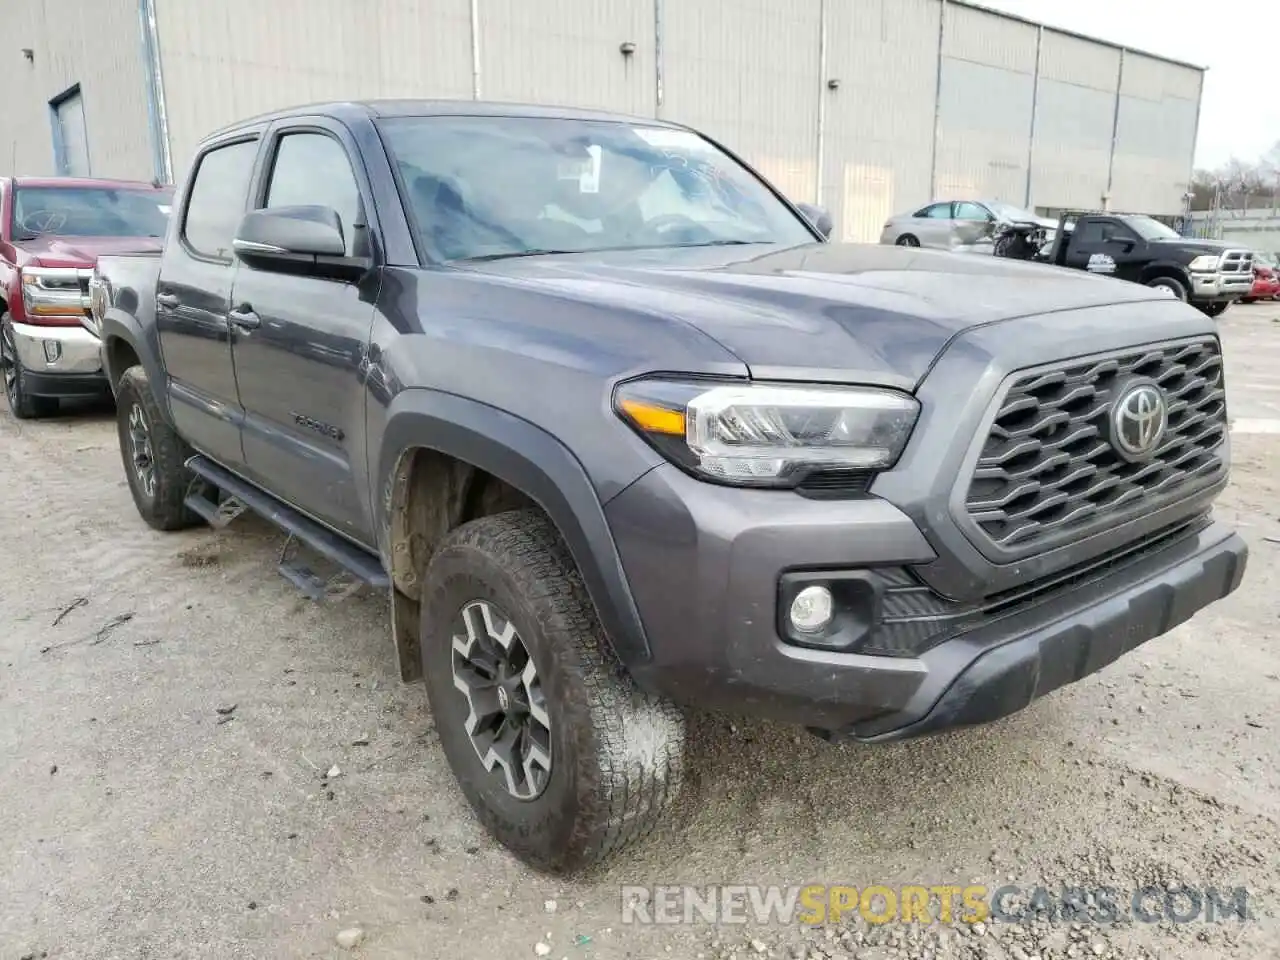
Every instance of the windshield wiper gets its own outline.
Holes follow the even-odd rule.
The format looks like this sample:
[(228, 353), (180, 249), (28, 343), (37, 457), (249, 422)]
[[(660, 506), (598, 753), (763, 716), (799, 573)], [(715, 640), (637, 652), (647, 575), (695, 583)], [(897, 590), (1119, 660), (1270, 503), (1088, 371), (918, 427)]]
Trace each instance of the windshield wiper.
[(462, 262), (484, 262), (504, 259), (551, 255), (559, 255), (591, 252), (583, 250), (553, 249), (532, 249), (532, 250), (498, 253), (462, 258)]

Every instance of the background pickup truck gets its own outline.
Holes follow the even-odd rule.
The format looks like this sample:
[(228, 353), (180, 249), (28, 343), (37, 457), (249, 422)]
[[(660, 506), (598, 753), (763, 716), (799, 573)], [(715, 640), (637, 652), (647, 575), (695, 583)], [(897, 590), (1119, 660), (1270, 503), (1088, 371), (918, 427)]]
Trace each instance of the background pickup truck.
[(88, 283), (99, 254), (158, 249), (166, 227), (172, 188), (128, 181), (72, 179), (0, 178), (0, 361), (9, 408), (14, 417), (27, 418), (54, 413), (60, 397), (105, 396), (110, 395), (101, 367), (99, 343), (81, 324), (88, 308)]
[(1179, 299), (1192, 304), (1211, 317), (1219, 315), (1232, 303), (1249, 295), (1253, 282), (1253, 254), (1249, 250), (1214, 241), (1183, 237), (1171, 228), (1146, 215), (1070, 212), (1061, 215), (1049, 260), (1056, 265), (1114, 277), (1169, 290)]
[(1221, 351), (1212, 321), (1162, 292), (1079, 273), (894, 246), (825, 243), (819, 212), (795, 207), (729, 152), (689, 129), (648, 119), (504, 104), (406, 101), (312, 106), (243, 122), (201, 143), (160, 256), (100, 259), (92, 318), (116, 395), (123, 466), (140, 515), (157, 529), (228, 522), (247, 508), (275, 522), (304, 548), (281, 572), (317, 597), (326, 594), (317, 563), (386, 591), (402, 677), (424, 681), (442, 747), (468, 801), (495, 836), (536, 867), (568, 872), (614, 853), (658, 824), (684, 782), (686, 705), (741, 711), (803, 725), (826, 737), (878, 742), (993, 720), (1104, 666), (1237, 588), (1247, 562), (1243, 540), (1209, 515), (1230, 463)]

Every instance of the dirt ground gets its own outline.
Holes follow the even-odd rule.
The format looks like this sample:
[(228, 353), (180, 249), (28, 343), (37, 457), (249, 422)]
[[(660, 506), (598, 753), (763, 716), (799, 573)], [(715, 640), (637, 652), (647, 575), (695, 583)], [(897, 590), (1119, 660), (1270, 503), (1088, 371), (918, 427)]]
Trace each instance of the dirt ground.
[[(421, 690), (398, 683), (383, 596), (364, 592), (338, 605), (313, 605), (274, 572), (282, 536), (248, 518), (223, 532), (153, 533), (138, 519), (125, 486), (111, 412), (98, 410), (26, 425), (0, 414), (0, 901), (0, 960), (24, 958), (500, 958), (941, 957), (1011, 957), (1280, 957), (1280, 644), (1280, 518), (1280, 304), (1237, 306), (1222, 318), (1233, 416), (1234, 479), (1218, 513), (1239, 527), (1253, 550), (1244, 585), (1234, 596), (1104, 671), (992, 727), (889, 747), (830, 746), (791, 728), (708, 715), (692, 720), (697, 787), (670, 829), (606, 872), (569, 884), (528, 872), (481, 832), (452, 782)], [(1047, 886), (1247, 888), (1251, 919), (1184, 923), (989, 923), (979, 926), (623, 925), (619, 889), (628, 884), (969, 884)], [(364, 935), (351, 953), (336, 938), (354, 927)]]

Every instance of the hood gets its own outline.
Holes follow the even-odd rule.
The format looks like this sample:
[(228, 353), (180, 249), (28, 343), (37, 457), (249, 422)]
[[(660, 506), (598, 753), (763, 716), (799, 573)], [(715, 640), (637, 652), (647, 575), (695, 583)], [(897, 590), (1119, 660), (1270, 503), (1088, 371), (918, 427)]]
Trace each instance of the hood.
[(1228, 250), (1240, 249), (1240, 245), (1207, 239), (1180, 237), (1162, 237), (1148, 242), (1155, 244), (1174, 246), (1189, 251), (1208, 253), (1222, 253)]
[(1020, 317), (1127, 302), (1168, 300), (1164, 291), (1041, 264), (886, 245), (817, 243), (779, 250), (752, 246), (678, 249), (517, 258), (464, 266), (529, 291), (591, 304), (606, 310), (690, 324), (741, 359), (755, 378), (870, 383), (913, 388), (951, 338), (973, 327)]
[(27, 261), (36, 260), (40, 265), (52, 267), (93, 267), (100, 256), (139, 253), (159, 252), (162, 248), (164, 239), (147, 237), (61, 237), (45, 235), (31, 240), (15, 241), (13, 245)]

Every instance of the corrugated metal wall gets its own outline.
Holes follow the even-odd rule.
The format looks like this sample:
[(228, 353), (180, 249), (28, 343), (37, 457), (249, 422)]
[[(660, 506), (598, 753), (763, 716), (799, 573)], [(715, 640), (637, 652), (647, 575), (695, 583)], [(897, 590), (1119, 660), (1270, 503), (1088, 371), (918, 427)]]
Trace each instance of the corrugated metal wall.
[[(481, 97), (587, 106), (669, 118), (699, 127), (751, 160), (795, 200), (818, 200), (831, 210), (838, 239), (874, 240), (886, 216), (939, 198), (991, 198), (1049, 208), (1100, 205), (1109, 181), (1112, 207), (1179, 214), (1194, 146), (1201, 72), (1134, 53), (1120, 50), (947, 0), (477, 0), (479, 36), (472, 38), (471, 0), (154, 0), (174, 173), (182, 175), (197, 141), (212, 129), (256, 113), (315, 100), (374, 97)], [(30, 0), (6, 18), (6, 39), (36, 49), (34, 65), (16, 56), (0, 58), (0, 126), (23, 171), (46, 172), (53, 166), (48, 100), (76, 82), (82, 85), (95, 173), (149, 177), (153, 170), (137, 0)]]
[(1112, 188), (1113, 207), (1139, 211), (1180, 212), (1182, 205), (1181, 198), (1188, 188), (1187, 164), (1179, 160), (1193, 154), (1202, 78), (1200, 71), (1180, 67), (1129, 51), (1123, 58)]
[[(0, 25), (4, 42), (0, 51), (0, 174), (50, 175), (56, 173), (49, 102), (76, 84), (80, 86), (89, 146), (89, 169), (94, 176), (149, 179), (153, 174), (148, 136), (145, 76), (142, 62), (137, 0), (25, 0), (5, 3)], [(22, 53), (23, 48), (33, 51), (29, 62)]]
[[(1098, 206), (1107, 189), (1120, 51), (1045, 29), (1042, 42), (1036, 105), (1030, 205), (1052, 208)], [(1186, 151), (1184, 167), (1189, 167), (1190, 151)]]
[(1020, 204), (1025, 200), (1036, 64), (1037, 27), (969, 7), (947, 4), (943, 34), (935, 190), (939, 199), (987, 198)]
[[(930, 195), (931, 161), (937, 81), (936, 43), (939, 31), (940, 5), (936, 0), (827, 0), (827, 70), (818, 94), (826, 99), (823, 195), (820, 202), (832, 213), (836, 237), (849, 240), (875, 241), (885, 219), (902, 207)], [(840, 82), (834, 91), (825, 85), (830, 79)]]
[(400, 96), (471, 97), (470, 9), (468, 0), (236, 0), (194, 3), (184, 0), (157, 0), (157, 23), (175, 177), (181, 177), (200, 138), (225, 124), (284, 106), (326, 100)]

